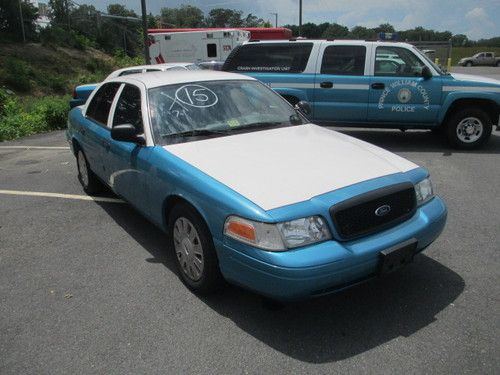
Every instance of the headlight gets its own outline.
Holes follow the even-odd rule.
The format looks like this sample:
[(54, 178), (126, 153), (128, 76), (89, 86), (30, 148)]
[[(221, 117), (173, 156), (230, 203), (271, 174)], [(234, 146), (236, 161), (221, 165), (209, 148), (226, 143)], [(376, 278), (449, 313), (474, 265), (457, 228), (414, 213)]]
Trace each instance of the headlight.
[(417, 204), (417, 206), (421, 205), (428, 201), (434, 196), (432, 184), (430, 178), (427, 178), (416, 184), (415, 185), (415, 189)]
[(313, 216), (275, 224), (271, 224), (263, 223), (241, 218), (236, 216), (231, 216), (227, 218), (224, 227), (224, 234), (237, 240), (259, 248), (271, 251), (282, 251), (323, 241), (330, 239), (331, 235), (325, 220), (319, 216)]

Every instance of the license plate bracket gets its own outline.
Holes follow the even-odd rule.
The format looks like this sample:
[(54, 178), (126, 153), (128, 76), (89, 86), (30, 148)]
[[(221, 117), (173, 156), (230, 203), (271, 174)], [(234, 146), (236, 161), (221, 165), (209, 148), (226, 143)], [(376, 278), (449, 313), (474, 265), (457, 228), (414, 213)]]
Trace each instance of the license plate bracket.
[(380, 252), (380, 258), (381, 258), (379, 271), (379, 275), (383, 275), (391, 273), (412, 262), (414, 256), (418, 241), (413, 238), (404, 242), (403, 242), (384, 250)]

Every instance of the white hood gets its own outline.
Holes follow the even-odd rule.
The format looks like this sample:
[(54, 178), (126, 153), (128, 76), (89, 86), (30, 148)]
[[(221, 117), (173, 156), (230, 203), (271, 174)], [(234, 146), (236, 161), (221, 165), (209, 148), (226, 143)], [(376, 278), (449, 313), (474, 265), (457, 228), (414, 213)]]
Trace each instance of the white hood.
[(415, 164), (385, 150), (354, 138), (312, 124), (260, 131), (166, 146), (163, 148), (247, 198), (265, 210), (271, 209), (307, 200), (315, 196), (363, 181), (400, 172), (405, 172), (418, 167)]

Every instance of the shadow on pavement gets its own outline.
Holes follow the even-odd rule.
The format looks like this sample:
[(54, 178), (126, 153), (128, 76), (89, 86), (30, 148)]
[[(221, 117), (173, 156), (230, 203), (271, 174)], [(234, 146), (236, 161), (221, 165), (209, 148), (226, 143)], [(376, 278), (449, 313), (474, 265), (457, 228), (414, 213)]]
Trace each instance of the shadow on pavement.
[(440, 152), (445, 155), (449, 155), (463, 153), (488, 154), (500, 154), (500, 132), (493, 132), (488, 142), (480, 149), (471, 151), (454, 149), (449, 146), (443, 144), (439, 136), (430, 131), (419, 131), (410, 130), (403, 132), (399, 130), (364, 129), (327, 127), (330, 129), (338, 131), (376, 145), (393, 152), (404, 151)]
[[(334, 295), (288, 304), (280, 311), (272, 311), (262, 308), (260, 296), (229, 285), (218, 294), (199, 298), (217, 313), (232, 320), (239, 328), (272, 348), (298, 360), (313, 363), (322, 363), (336, 361), (351, 357), (372, 349), (401, 336), (408, 337), (437, 320), (436, 315), (452, 303), (464, 291), (465, 281), (455, 272), (421, 253), (416, 257), (414, 263), (400, 272), (383, 279), (375, 280)], [(152, 255), (147, 262), (164, 264), (171, 272), (176, 272), (173, 255), (166, 247), (166, 235), (149, 222), (129, 205), (101, 204), (102, 208), (143, 247)]]

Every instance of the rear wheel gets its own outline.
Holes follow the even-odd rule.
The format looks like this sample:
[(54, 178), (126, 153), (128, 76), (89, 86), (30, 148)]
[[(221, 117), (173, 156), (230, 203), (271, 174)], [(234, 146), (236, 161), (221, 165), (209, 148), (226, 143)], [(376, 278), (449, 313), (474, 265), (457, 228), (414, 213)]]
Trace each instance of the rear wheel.
[(490, 118), (486, 112), (481, 109), (475, 108), (466, 108), (460, 110), (451, 115), (446, 124), (445, 134), (448, 141), (453, 147), (461, 149), (473, 149), (478, 148), (484, 144), (490, 137), (492, 129), (492, 123)]
[(91, 170), (88, 163), (87, 159), (83, 151), (80, 149), (78, 149), (76, 158), (77, 160), (78, 178), (85, 192), (90, 195), (94, 194), (99, 191), (100, 184), (98, 179), (95, 175)]
[(186, 203), (179, 203), (172, 210), (169, 216), (168, 234), (170, 244), (175, 254), (176, 263), (181, 280), (191, 289), (196, 292), (202, 294), (207, 294), (213, 292), (220, 286), (222, 279), (219, 268), (218, 261), (211, 234), (207, 226), (201, 217), (195, 209)]

